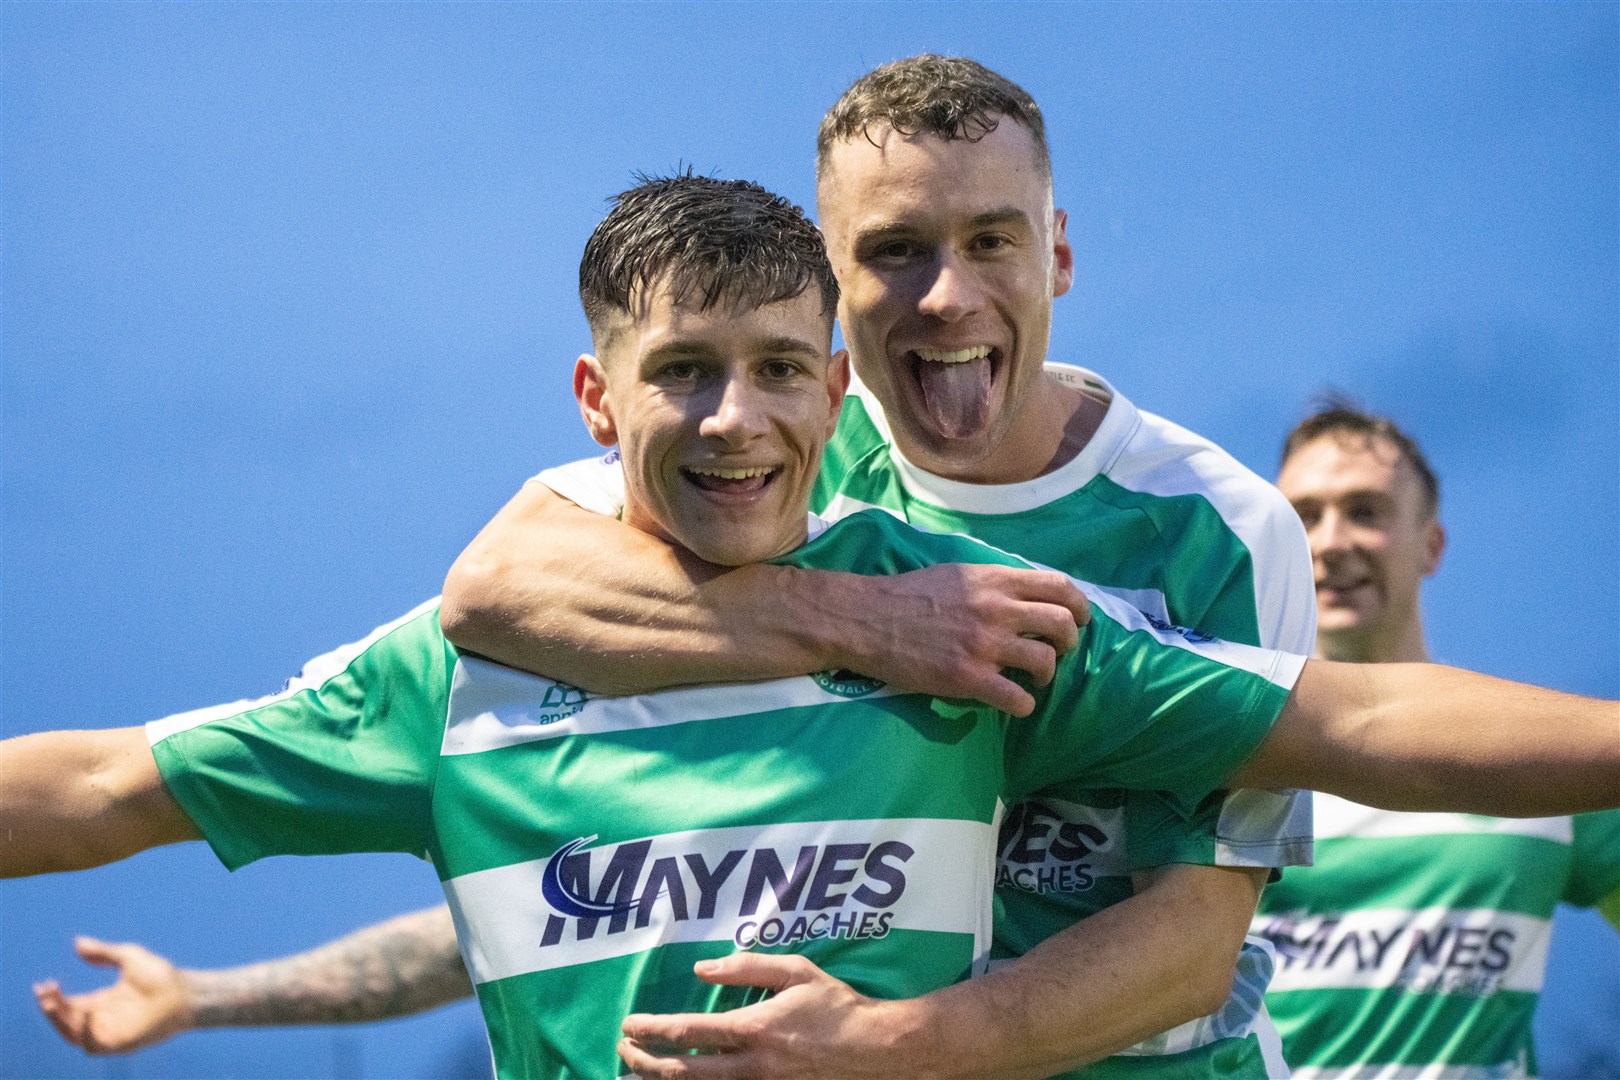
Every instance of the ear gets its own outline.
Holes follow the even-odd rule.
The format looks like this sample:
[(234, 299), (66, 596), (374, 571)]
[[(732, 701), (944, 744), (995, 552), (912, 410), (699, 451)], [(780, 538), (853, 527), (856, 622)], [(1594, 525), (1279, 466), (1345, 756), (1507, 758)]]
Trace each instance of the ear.
[(1052, 296), (1056, 298), (1068, 292), (1074, 282), (1074, 257), (1072, 247), (1066, 236), (1067, 211), (1055, 208), (1053, 215), (1053, 289)]
[(593, 355), (583, 354), (577, 359), (574, 371), (573, 388), (585, 424), (593, 439), (603, 446), (612, 448), (618, 441), (615, 422), (612, 417), (606, 377), (600, 361)]
[(847, 349), (841, 349), (831, 357), (827, 370), (827, 388), (829, 397), (830, 409), (827, 433), (829, 440), (837, 426), (843, 401), (846, 395), (850, 380), (849, 354)]
[(1423, 572), (1423, 576), (1427, 577), (1435, 573), (1438, 567), (1445, 548), (1446, 536), (1444, 527), (1435, 519), (1429, 524), (1427, 534), (1425, 538), (1426, 554)]

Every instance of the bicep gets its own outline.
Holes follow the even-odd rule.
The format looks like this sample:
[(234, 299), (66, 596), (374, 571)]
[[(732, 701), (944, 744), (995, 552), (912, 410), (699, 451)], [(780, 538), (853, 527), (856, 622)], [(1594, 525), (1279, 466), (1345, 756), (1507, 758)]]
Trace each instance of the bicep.
[(1358, 706), (1368, 695), (1364, 666), (1311, 660), (1307, 663), (1270, 730), (1252, 755), (1228, 777), (1231, 787), (1256, 788), (1302, 788), (1343, 793), (1347, 786), (1359, 787), (1358, 777), (1376, 765), (1377, 747), (1365, 725), (1357, 724)]
[(110, 812), (125, 831), (133, 851), (170, 843), (201, 838), (201, 833), (173, 796), (160, 773), (144, 727), (133, 727), (107, 732), (107, 783), (116, 809)]
[(7, 874), (29, 874), (82, 869), (119, 860), (151, 847), (200, 837), (198, 831), (168, 791), (160, 775), (143, 727), (121, 729), (44, 732), (7, 741), (2, 757), (5, 793), (3, 797)]

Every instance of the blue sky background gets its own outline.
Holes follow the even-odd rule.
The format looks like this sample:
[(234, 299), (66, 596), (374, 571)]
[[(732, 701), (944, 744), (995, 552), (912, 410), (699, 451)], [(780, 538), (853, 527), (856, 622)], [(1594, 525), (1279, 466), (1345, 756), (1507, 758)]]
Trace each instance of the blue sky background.
[[(759, 181), (809, 204), (815, 122), (849, 81), (877, 63), (924, 49), (973, 55), (1024, 84), (1044, 106), (1080, 277), (1055, 317), (1053, 357), (1096, 367), (1136, 401), (1215, 439), (1268, 477), (1280, 436), (1324, 387), (1345, 389), (1410, 426), (1441, 472), (1451, 549), (1427, 596), (1434, 651), (1447, 661), (1574, 691), (1617, 696), (1620, 535), (1617, 356), (1617, 8), (1615, 4), (9, 4), (0, 7), (0, 313), (3, 317), (3, 732), (119, 725), (274, 690), (309, 657), (357, 637), (437, 591), (450, 560), (526, 475), (591, 450), (567, 389), (572, 359), (588, 345), (573, 278), (584, 238), (632, 173), (686, 165)], [(184, 845), (105, 870), (0, 885), (0, 1077), (432, 1077), (480, 1069), (485, 1050), (468, 1006), (379, 1027), (188, 1035), (128, 1059), (88, 1059), (60, 1044), (34, 1010), (28, 984), (51, 974), (78, 990), (99, 983), (70, 954), (73, 933), (142, 941), (192, 967), (237, 964), (299, 949), (439, 896), (431, 869), (408, 858), (276, 859), (227, 875), (202, 845)], [(1548, 1075), (1620, 1075), (1620, 946), (1591, 915), (1560, 922), (1542, 1027)]]

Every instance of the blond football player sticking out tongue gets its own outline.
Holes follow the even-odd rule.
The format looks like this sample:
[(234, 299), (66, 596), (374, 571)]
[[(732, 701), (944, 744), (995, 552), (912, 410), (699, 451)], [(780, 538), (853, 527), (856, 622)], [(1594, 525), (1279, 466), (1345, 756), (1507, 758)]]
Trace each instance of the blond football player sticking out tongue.
[[(1047, 167), (1025, 128), (1008, 122), (967, 140), (950, 141), (873, 124), (865, 137), (837, 142), (824, 163), (818, 199), (833, 266), (843, 289), (839, 315), (859, 377), (880, 400), (905, 403), (884, 411), (908, 457), (925, 469), (978, 484), (1026, 481), (1076, 454), (1099, 424), (1105, 407), (1044, 374), (1053, 298), (1068, 292), (1073, 280), (1073, 252), (1065, 236), (1066, 212), (1054, 209)], [(947, 166), (954, 183), (942, 188), (934, 178)]]

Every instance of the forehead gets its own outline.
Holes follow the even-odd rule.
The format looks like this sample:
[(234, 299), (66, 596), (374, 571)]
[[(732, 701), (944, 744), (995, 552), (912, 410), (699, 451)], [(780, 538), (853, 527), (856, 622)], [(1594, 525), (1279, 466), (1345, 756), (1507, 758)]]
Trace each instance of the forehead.
[(832, 316), (822, 313), (820, 291), (811, 287), (794, 297), (761, 305), (724, 299), (704, 309), (700, 292), (690, 293), (677, 302), (667, 284), (663, 284), (633, 299), (631, 312), (614, 312), (606, 322), (606, 340), (597, 343), (599, 351), (611, 362), (634, 360), (656, 353), (671, 352), (730, 354), (740, 352), (798, 352), (827, 358), (831, 350)]
[(1037, 220), (1049, 208), (1051, 187), (1031, 134), (1020, 124), (1004, 117), (995, 129), (976, 141), (961, 139), (947, 140), (932, 134), (905, 135), (884, 124), (872, 125), (869, 138), (858, 135), (833, 145), (818, 181), (818, 206), (826, 229), (857, 220), (920, 216), (978, 215), (998, 206), (1013, 206)]
[(1329, 500), (1356, 493), (1382, 493), (1397, 498), (1411, 497), (1421, 499), (1421, 482), (1411, 464), (1394, 444), (1380, 436), (1341, 431), (1324, 433), (1296, 450), (1284, 463), (1279, 473), (1277, 485), (1290, 500), (1315, 499)]

